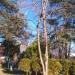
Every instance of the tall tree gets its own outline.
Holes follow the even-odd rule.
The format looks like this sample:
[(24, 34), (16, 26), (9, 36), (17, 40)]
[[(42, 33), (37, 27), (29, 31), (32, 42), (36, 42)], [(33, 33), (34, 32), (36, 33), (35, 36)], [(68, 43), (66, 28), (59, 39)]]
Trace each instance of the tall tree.
[[(8, 40), (12, 40), (12, 36), (17, 36), (24, 32), (25, 31), (23, 31), (26, 26), (27, 26), (27, 22), (24, 17), (24, 15), (18, 12), (18, 8), (16, 3), (4, 0), (0, 2), (2, 5), (3, 11), (1, 8), (0, 14), (1, 18), (0, 19), (1, 19), (0, 24), (0, 30), (1, 28), (0, 33), (4, 34), (6, 39)], [(2, 22), (2, 20), (3, 20), (3, 21)]]
[(43, 75), (48, 75), (48, 48), (47, 37), (47, 33), (46, 20), (46, 10), (47, 0), (42, 0), (42, 17), (41, 17), (43, 21), (44, 33), (44, 40), (45, 52), (45, 56), (44, 57), (46, 58), (43, 59), (41, 50), (40, 45), (40, 38), (39, 33), (40, 35), (39, 30), (39, 23), (38, 26), (38, 46), (39, 54), (42, 66), (43, 70)]
[(47, 38), (48, 40), (47, 35), (47, 29), (46, 16), (46, 10), (47, 4), (47, 0), (42, 0), (42, 16), (43, 20), (44, 32), (44, 37), (45, 49), (45, 64), (44, 62), (45, 66), (45, 75), (48, 75), (48, 42)]

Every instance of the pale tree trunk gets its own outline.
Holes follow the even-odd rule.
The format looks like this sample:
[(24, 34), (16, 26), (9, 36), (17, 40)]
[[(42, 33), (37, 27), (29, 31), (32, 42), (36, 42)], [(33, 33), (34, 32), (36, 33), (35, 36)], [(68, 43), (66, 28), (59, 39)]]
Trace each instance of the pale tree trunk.
[(28, 75), (28, 72), (25, 74)]
[(48, 75), (48, 48), (47, 45), (48, 47), (47, 36), (47, 29), (46, 25), (47, 27), (46, 22), (46, 12), (47, 0), (42, 0), (42, 16), (43, 20), (44, 32), (44, 37), (45, 49), (45, 75)]
[(70, 40), (69, 46), (68, 55), (68, 60), (70, 58), (71, 48), (71, 42)]
[(63, 55), (65, 55), (65, 59), (67, 59), (67, 43), (65, 43), (65, 51), (64, 49), (65, 54)]
[(61, 47), (59, 42), (58, 42), (59, 54), (59, 59), (62, 59), (62, 52)]
[(37, 75), (37, 71), (36, 70), (36, 75)]
[(40, 44), (40, 30), (39, 26), (40, 20), (39, 18), (39, 22), (37, 28), (38, 41), (38, 47), (39, 55), (42, 67), (43, 71), (43, 75), (45, 75), (45, 70), (44, 61), (43, 61), (41, 49)]
[(31, 72), (29, 72), (29, 75), (31, 75)]
[(37, 28), (38, 40), (38, 45), (39, 55), (42, 67), (43, 71), (43, 75), (48, 75), (48, 53), (47, 40), (47, 33), (46, 20), (46, 8), (47, 0), (42, 0), (42, 15), (41, 19), (43, 20), (44, 34), (44, 38), (45, 50), (45, 62), (43, 59), (40, 45), (40, 29), (39, 31), (40, 27), (39, 29), (40, 18), (39, 21)]

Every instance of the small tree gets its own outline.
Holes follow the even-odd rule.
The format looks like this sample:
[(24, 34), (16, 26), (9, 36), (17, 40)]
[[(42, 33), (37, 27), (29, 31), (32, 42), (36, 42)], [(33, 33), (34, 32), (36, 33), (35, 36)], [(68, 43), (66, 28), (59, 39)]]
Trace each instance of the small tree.
[(62, 69), (62, 65), (61, 64), (58, 60), (54, 59), (50, 59), (52, 60), (49, 60), (49, 74), (48, 75), (51, 73), (53, 75), (59, 75)]
[(20, 60), (22, 61), (19, 62), (19, 67), (22, 71), (26, 72), (26, 75), (30, 74), (30, 71), (31, 67), (30, 69), (31, 60), (28, 58), (24, 58)]
[(70, 61), (68, 60), (63, 60), (61, 61), (62, 67), (62, 74), (65, 75), (69, 75)]
[(34, 72), (35, 70), (36, 74), (37, 75), (37, 72), (41, 70), (41, 66), (40, 66), (39, 62), (35, 61), (33, 62), (32, 63), (32, 68)]

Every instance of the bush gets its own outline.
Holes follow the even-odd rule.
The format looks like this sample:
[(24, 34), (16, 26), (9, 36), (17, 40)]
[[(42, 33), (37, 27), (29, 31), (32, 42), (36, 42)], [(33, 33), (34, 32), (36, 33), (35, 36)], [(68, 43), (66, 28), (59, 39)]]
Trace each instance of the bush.
[(68, 60), (61, 60), (62, 68), (62, 74), (65, 75), (70, 75), (69, 71), (71, 64), (72, 63)]
[(25, 58), (21, 59), (21, 61), (19, 63), (19, 69), (25, 72), (30, 72), (31, 66), (30, 68), (31, 60), (27, 58)]
[(41, 71), (41, 67), (39, 57), (35, 54), (37, 53), (33, 53), (31, 66), (33, 71), (36, 73), (36, 75), (38, 74), (37, 73)]
[(49, 74), (55, 75), (59, 75), (62, 69), (62, 66), (59, 61), (55, 59), (51, 59), (50, 61), (49, 59)]
[(75, 63), (74, 59), (71, 63), (70, 72), (71, 75), (75, 75)]
[(73, 64), (73, 74), (75, 75), (75, 64)]
[(36, 61), (32, 63), (32, 68), (35, 73), (36, 71), (36, 75), (37, 75), (37, 71), (38, 73), (41, 69), (41, 68), (40, 64)]
[[(67, 59), (63, 60), (51, 59), (49, 59), (48, 73), (48, 75), (75, 75), (75, 63), (74, 59), (73, 61), (69, 60), (65, 60)], [(37, 73), (41, 73), (41, 69), (42, 70), (40, 62), (39, 57), (36, 57), (38, 56), (34, 53), (31, 59), (31, 61), (29, 58), (25, 58), (21, 59), (21, 61), (19, 63), (19, 68), (23, 71), (27, 73), (31, 73), (31, 70), (33, 74), (33, 70), (35, 74), (36, 73), (36, 75), (37, 75)]]

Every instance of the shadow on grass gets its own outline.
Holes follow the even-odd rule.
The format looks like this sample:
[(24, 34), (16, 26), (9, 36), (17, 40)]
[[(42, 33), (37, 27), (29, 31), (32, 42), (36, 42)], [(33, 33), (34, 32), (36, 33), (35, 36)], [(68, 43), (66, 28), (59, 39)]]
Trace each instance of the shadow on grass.
[[(4, 73), (14, 75), (26, 75), (26, 73), (22, 71), (18, 70), (12, 71), (7, 70), (3, 70)], [(36, 75), (35, 72), (31, 72), (33, 73), (30, 75)], [(37, 75), (41, 75), (39, 72)]]
[(11, 71), (7, 70), (3, 70), (3, 72), (7, 74), (18, 75), (26, 75), (25, 72), (18, 70)]

